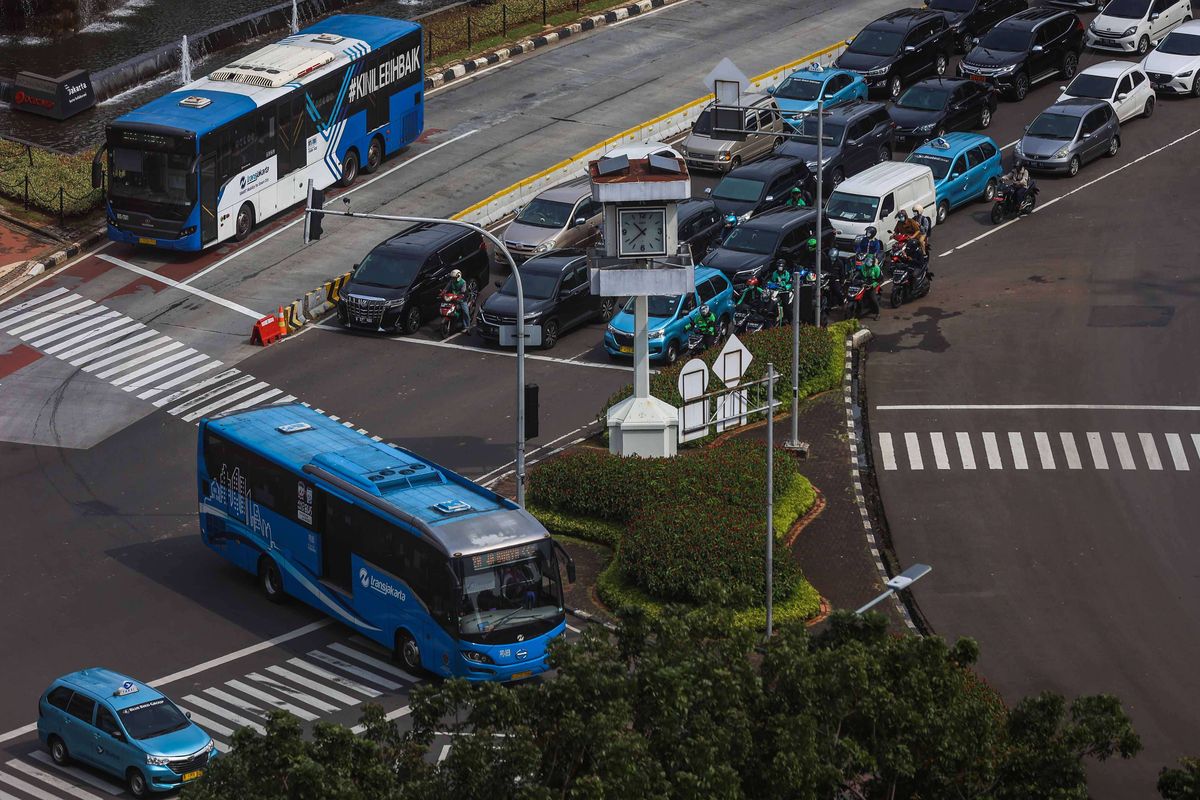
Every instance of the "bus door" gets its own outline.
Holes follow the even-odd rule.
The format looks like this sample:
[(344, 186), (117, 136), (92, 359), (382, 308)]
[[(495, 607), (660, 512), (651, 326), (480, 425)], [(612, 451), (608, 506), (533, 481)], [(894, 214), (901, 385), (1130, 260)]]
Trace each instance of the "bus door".
[(307, 165), (307, 161), (303, 97), (285, 98), (276, 103), (276, 120), (278, 185), (291, 187), (290, 197), (279, 196), (279, 206), (287, 205), (303, 196), (303, 192), (297, 191), (297, 181), (303, 176), (296, 176), (287, 181), (286, 176), (295, 171), (303, 169)]
[(217, 194), (218, 190), (216, 168), (217, 160), (214, 153), (203, 158), (200, 168), (200, 235), (202, 244), (210, 242), (216, 239), (218, 230), (217, 207)]

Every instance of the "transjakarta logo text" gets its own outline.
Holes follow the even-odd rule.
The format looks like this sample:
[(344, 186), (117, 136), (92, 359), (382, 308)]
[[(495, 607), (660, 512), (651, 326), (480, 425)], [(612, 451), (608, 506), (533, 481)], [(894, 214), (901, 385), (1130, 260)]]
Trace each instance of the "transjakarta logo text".
[(406, 594), (400, 589), (370, 574), (365, 567), (359, 569), (359, 583), (364, 588), (369, 588), (386, 596), (393, 597), (401, 601), (406, 601)]
[(420, 48), (417, 47), (392, 59), (383, 62), (376, 67), (360, 75), (351, 82), (348, 95), (348, 102), (353, 103), (358, 99), (407, 76), (421, 69)]
[(269, 172), (269, 167), (262, 167), (257, 171), (248, 175), (242, 176), (239, 182), (240, 189), (243, 189), (257, 181), (261, 177)]

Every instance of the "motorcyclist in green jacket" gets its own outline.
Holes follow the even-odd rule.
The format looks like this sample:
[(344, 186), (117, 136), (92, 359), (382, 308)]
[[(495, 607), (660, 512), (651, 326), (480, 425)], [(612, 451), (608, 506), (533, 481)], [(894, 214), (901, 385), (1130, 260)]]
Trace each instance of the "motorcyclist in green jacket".
[(696, 315), (685, 324), (685, 330), (689, 331), (693, 329), (702, 337), (704, 349), (711, 346), (717, 341), (718, 326), (716, 317), (708, 304), (703, 304)]
[(875, 320), (879, 319), (880, 310), (877, 289), (882, 279), (882, 271), (876, 260), (872, 258), (863, 258), (859, 263), (859, 271), (867, 287), (863, 298), (868, 307), (872, 310)]

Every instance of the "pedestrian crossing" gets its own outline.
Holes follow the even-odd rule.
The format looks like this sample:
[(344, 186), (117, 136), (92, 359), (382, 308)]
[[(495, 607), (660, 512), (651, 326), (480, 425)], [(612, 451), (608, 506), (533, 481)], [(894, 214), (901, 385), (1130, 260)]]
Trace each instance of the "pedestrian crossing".
[[(283, 708), (309, 724), (331, 715), (356, 710), (365, 702), (382, 702), (389, 697), (406, 696), (418, 679), (371, 651), (371, 645), (355, 638), (347, 642), (332, 642), (217, 684), (176, 695), (169, 686), (163, 687), (180, 709), (190, 714), (192, 720), (212, 736), (219, 751), (228, 752), (233, 733), (245, 726), (262, 734), (268, 711)], [(104, 800), (127, 795), (121, 781), (77, 763), (65, 767), (55, 764), (47, 752), (39, 748), (19, 757), (0, 761), (0, 800)], [(410, 706), (402, 705), (385, 715), (392, 720), (408, 715)], [(356, 724), (351, 730), (357, 734), (365, 728)]]
[(878, 462), (884, 471), (969, 471), (998, 470), (1067, 472), (1085, 470), (1111, 471), (1188, 472), (1200, 469), (1200, 433), (1180, 433), (1068, 431), (934, 432), (877, 433)]

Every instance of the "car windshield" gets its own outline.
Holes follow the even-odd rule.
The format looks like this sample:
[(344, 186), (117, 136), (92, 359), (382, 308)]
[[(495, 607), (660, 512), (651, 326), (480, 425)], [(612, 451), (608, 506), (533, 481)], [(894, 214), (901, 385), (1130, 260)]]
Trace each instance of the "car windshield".
[(191, 722), (170, 702), (163, 697), (134, 705), (119, 711), (121, 721), (126, 731), (132, 739), (139, 740), (149, 739), (186, 728)]
[(536, 198), (523, 208), (516, 218), (516, 222), (537, 227), (560, 229), (566, 226), (574, 205), (569, 203), (548, 200), (540, 198)]
[[(520, 274), (523, 284), (523, 292), (526, 299), (543, 300), (553, 297), (558, 283), (558, 275), (533, 272), (521, 269)], [(499, 290), (499, 294), (517, 297), (517, 283), (515, 277), (510, 274)]]
[(870, 222), (875, 220), (879, 198), (849, 194), (835, 191), (830, 197), (826, 206), (826, 213), (829, 218), (850, 222)]
[(896, 107), (930, 111), (941, 110), (945, 107), (949, 92), (939, 88), (918, 85), (908, 89), (896, 102)]
[(1179, 32), (1172, 32), (1162, 41), (1156, 50), (1157, 53), (1172, 55), (1191, 56), (1200, 56), (1200, 35), (1187, 34)]
[(353, 281), (358, 284), (388, 288), (403, 288), (410, 285), (418, 272), (422, 261), (421, 256), (403, 249), (379, 248), (368, 254), (353, 275)]
[(951, 163), (951, 159), (926, 153), (913, 153), (907, 160), (908, 162), (928, 166), (932, 171), (935, 180), (940, 180), (945, 177), (949, 170)]
[(982, 49), (1010, 52), (1023, 52), (1029, 49), (1032, 39), (1032, 31), (1011, 27), (996, 27), (989, 31), (981, 40), (979, 45)]
[(730, 232), (720, 246), (725, 249), (756, 254), (770, 254), (774, 252), (779, 233), (758, 229), (736, 227)]
[(1075, 97), (1083, 97), (1107, 100), (1112, 98), (1114, 88), (1117, 82), (1117, 78), (1085, 73), (1081, 73), (1070, 83), (1066, 90), (1066, 94)]
[(1152, 0), (1112, 0), (1101, 12), (1103, 16), (1127, 19), (1144, 19), (1147, 13)]
[(933, 0), (929, 4), (929, 8), (934, 10), (958, 12), (966, 12), (972, 10), (975, 4), (976, 0)]
[(1043, 113), (1038, 116), (1025, 132), (1027, 136), (1053, 139), (1068, 140), (1073, 139), (1079, 123), (1078, 117), (1068, 115), (1051, 113)]
[(713, 197), (721, 199), (743, 202), (757, 202), (763, 193), (764, 181), (730, 176), (726, 176), (713, 191)]
[(462, 557), (459, 562), (462, 572), (462, 593), (459, 621), (459, 632), (487, 641), (498, 631), (561, 618), (563, 614), (562, 588), (557, 559), (548, 539), (543, 541)]
[[(797, 135), (792, 139), (811, 144), (816, 144), (818, 133), (818, 120), (813, 116), (809, 116), (802, 119), (796, 127)], [(825, 145), (830, 146), (840, 146), (845, 128), (843, 124), (832, 123), (826, 119), (822, 132), (822, 138)]]
[[(648, 296), (648, 316), (652, 318), (673, 318), (682, 296)], [(632, 316), (635, 312), (635, 298), (631, 297), (624, 307), (624, 311)]]
[(805, 101), (817, 100), (823, 83), (809, 78), (802, 78), (794, 76), (788, 76), (777, 88), (774, 94), (776, 98)]
[(887, 56), (897, 53), (903, 40), (903, 34), (899, 31), (889, 29), (885, 30), (866, 28), (857, 35), (848, 47), (848, 52), (880, 56)]

